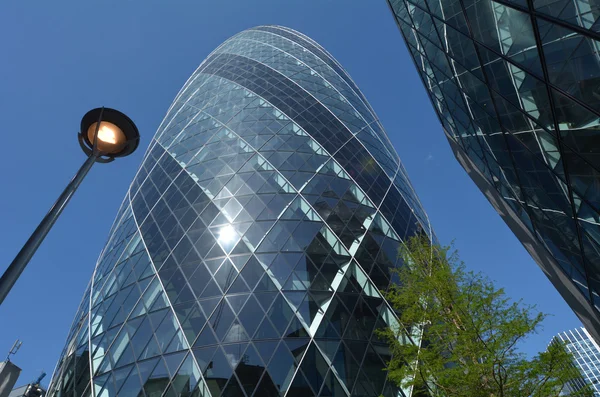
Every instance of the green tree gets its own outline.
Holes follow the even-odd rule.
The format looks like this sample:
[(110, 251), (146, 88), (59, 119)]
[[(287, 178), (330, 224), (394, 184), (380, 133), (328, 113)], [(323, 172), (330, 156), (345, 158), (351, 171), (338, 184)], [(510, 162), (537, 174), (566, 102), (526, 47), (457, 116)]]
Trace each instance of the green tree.
[(557, 342), (549, 345), (547, 350), (530, 359), (519, 350), (519, 344), (538, 331), (546, 315), (538, 312), (535, 307), (508, 298), (503, 289), (497, 289), (491, 281), (480, 273), (469, 272), (460, 260), (457, 252), (450, 247), (432, 246), (426, 237), (418, 236), (407, 241), (400, 253), (406, 265), (396, 270), (399, 280), (385, 295), (398, 315), (402, 326), (380, 330), (380, 334), (389, 342), (393, 355), (387, 369), (390, 379), (403, 388), (413, 387), (416, 393), (421, 392), (431, 396), (474, 397), (539, 397), (564, 396), (594, 396), (590, 388), (574, 391), (568, 387), (569, 382), (581, 378), (581, 373), (573, 364), (572, 357), (563, 344)]

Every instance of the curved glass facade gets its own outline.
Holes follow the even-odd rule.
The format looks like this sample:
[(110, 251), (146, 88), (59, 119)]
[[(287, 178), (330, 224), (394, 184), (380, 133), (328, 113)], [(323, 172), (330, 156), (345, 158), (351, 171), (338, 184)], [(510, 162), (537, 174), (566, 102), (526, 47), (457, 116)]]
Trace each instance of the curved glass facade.
[(565, 343), (567, 349), (573, 356), (574, 364), (581, 372), (582, 378), (572, 380), (568, 385), (570, 394), (580, 391), (584, 388), (586, 383), (593, 391), (593, 396), (596, 397), (600, 396), (600, 348), (586, 329), (582, 327), (560, 333), (552, 339), (551, 343), (558, 342)]
[(474, 168), (488, 183), (480, 187), (492, 202), (500, 200), (514, 212), (507, 216), (503, 210), (498, 210), (510, 226), (512, 217), (520, 222), (526, 232), (514, 231), (596, 338), (600, 339), (600, 33), (599, 25), (600, 5), (599, 0), (388, 0), (408, 48), (457, 157), (468, 158), (467, 172)]
[(390, 352), (373, 330), (397, 322), (392, 311), (379, 292), (390, 284), (390, 269), (399, 265), (398, 251), (401, 240), (420, 231), (431, 235), (430, 225), (395, 151), (364, 96), (343, 69), (322, 47), (302, 34), (283, 27), (263, 26), (241, 32), (218, 47), (199, 67), (180, 91), (155, 135), (121, 207), (73, 325), (49, 389), (50, 396), (213, 396), (397, 396), (403, 394), (388, 382), (383, 369)]

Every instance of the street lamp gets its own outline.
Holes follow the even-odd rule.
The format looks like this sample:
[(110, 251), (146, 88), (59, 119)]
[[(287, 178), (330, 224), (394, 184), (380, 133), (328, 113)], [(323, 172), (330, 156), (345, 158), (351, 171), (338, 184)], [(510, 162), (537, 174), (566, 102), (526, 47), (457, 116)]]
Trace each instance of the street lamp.
[(0, 278), (0, 305), (2, 303), (40, 245), (95, 162), (105, 163), (113, 161), (116, 157), (124, 157), (134, 152), (139, 144), (139, 132), (132, 120), (124, 114), (116, 110), (108, 108), (97, 108), (86, 113), (82, 119), (78, 137), (81, 148), (88, 157), (81, 167), (35, 230), (9, 266)]

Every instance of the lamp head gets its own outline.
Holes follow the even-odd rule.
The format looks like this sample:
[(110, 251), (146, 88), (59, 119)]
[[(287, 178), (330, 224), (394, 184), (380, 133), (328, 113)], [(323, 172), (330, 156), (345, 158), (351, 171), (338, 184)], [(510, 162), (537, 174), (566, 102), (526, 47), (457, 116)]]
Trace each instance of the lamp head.
[(80, 138), (88, 149), (84, 148), (87, 154), (94, 153), (111, 158), (127, 156), (135, 151), (139, 143), (139, 131), (131, 119), (124, 114), (116, 110), (108, 108), (96, 108), (86, 113), (81, 121)]

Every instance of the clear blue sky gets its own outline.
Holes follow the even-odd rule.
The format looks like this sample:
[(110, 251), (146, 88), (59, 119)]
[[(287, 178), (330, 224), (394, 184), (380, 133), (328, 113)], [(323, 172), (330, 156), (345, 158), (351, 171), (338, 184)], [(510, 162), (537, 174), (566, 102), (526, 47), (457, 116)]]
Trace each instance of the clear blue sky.
[(395, 146), (441, 241), (448, 244), (453, 238), (469, 268), (484, 271), (514, 298), (521, 298), (554, 315), (546, 320), (543, 332), (529, 339), (524, 349), (530, 353), (542, 350), (554, 334), (581, 324), (504, 223), (454, 159), (397, 28), (384, 0), (296, 0), (160, 1), (156, 0), (84, 2), (70, 0), (58, 2), (3, 2), (0, 6), (0, 125), (3, 153), (0, 157), (0, 271), (3, 271), (85, 158), (75, 140), (81, 117), (89, 109), (103, 105), (124, 111), (137, 123), (142, 135), (141, 147), (133, 156), (110, 164), (96, 164), (10, 295), (0, 308), (0, 359), (18, 337), (24, 345), (13, 361), (24, 369), (19, 383), (27, 383), (45, 369), (49, 378), (62, 349), (73, 318), (117, 210), (149, 142), (176, 93), (202, 60), (225, 39), (244, 29), (261, 24), (280, 24), (299, 30), (323, 45), (347, 70), (375, 109)]

